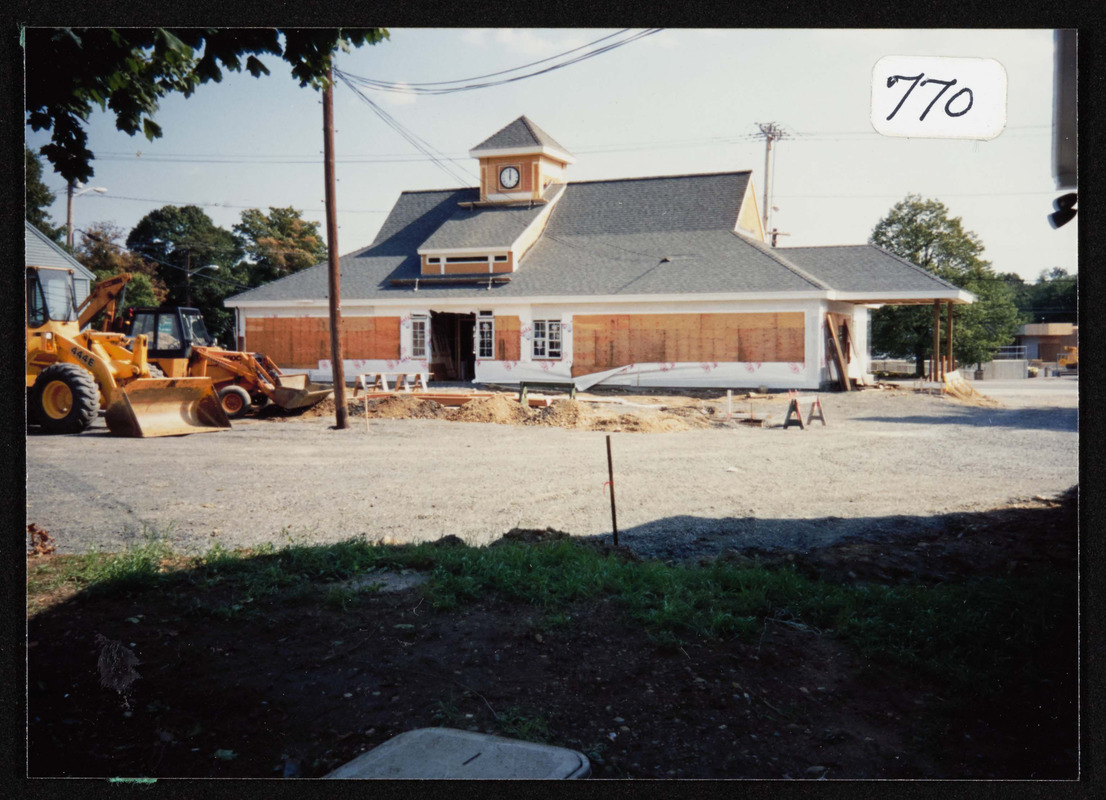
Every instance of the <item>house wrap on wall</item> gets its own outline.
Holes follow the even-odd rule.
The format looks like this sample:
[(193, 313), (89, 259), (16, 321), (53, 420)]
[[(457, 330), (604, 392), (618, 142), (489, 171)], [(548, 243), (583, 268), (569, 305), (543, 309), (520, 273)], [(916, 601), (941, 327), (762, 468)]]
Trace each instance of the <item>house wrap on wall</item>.
[[(509, 384), (525, 380), (573, 381), (582, 389), (596, 384), (683, 387), (817, 388), (835, 377), (827, 361), (826, 321), (847, 322), (850, 378), (868, 373), (868, 310), (880, 304), (970, 304), (974, 296), (882, 249), (871, 245), (774, 249), (766, 245), (750, 171), (568, 182), (572, 155), (524, 115), (469, 151), (480, 164), (480, 187), (402, 193), (371, 245), (340, 258), (341, 334), (346, 371), (427, 370), (437, 379)], [(329, 370), (327, 264), (321, 264), (224, 300), (236, 310), (239, 347), (268, 354), (281, 366)]]

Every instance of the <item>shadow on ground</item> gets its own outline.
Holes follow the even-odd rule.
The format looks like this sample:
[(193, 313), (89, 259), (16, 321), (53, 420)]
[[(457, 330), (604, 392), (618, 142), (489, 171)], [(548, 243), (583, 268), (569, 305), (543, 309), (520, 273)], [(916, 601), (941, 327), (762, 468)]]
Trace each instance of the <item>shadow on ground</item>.
[(940, 415), (885, 416), (867, 416), (853, 417), (849, 421), (934, 425), (945, 424), (1000, 428), (1078, 431), (1078, 409), (1069, 407), (1040, 407), (1025, 409), (996, 408), (963, 406), (953, 412)]
[[(317, 777), (405, 730), (438, 725), (487, 731), (571, 747), (587, 754), (598, 778), (1076, 778), (1075, 489), (1059, 500), (971, 514), (868, 520), (896, 538), (855, 538), (802, 552), (729, 548), (718, 557), (740, 564), (790, 565), (806, 576), (855, 585), (966, 582), (989, 577), (1072, 576), (1070, 597), (1060, 598), (1044, 628), (1052, 638), (1028, 650), (1046, 677), (980, 688), (986, 700), (951, 694), (946, 685), (863, 658), (829, 632), (769, 612), (755, 639), (659, 641), (625, 617), (616, 597), (592, 599), (554, 610), (483, 594), (454, 609), (434, 609), (423, 586), (351, 597), (347, 583), (320, 578), (264, 596), (233, 580), (233, 572), (195, 568), (164, 584), (58, 598), (28, 620), (29, 776), (170, 777)], [(502, 540), (537, 544), (571, 538), (557, 531), (513, 530)], [(603, 536), (583, 543), (634, 562), (632, 529), (617, 552)], [(116, 642), (115, 685), (103, 683), (105, 642)], [(28, 574), (53, 557), (28, 558)], [(278, 554), (255, 556), (261, 567), (274, 564)], [(464, 547), (454, 536), (437, 547)], [(138, 674), (120, 691), (129, 668)], [(463, 595), (463, 578), (452, 584)]]

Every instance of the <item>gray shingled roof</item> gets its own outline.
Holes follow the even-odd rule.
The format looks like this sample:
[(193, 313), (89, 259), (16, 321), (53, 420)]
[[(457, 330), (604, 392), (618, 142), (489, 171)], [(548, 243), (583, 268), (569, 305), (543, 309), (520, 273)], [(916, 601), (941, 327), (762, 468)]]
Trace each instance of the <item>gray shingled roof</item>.
[[(424, 249), (450, 249), (484, 247), (491, 249), (507, 249), (545, 208), (545, 203), (532, 206), (476, 207), (459, 207), (420, 247)], [(547, 188), (544, 197), (547, 203), (561, 193), (565, 187), (561, 184), (554, 184)]]
[(750, 172), (673, 176), (571, 183), (570, 192), (559, 205), (551, 224), (551, 232), (561, 235), (600, 235), (717, 229), (734, 230)]
[(25, 220), (25, 266), (54, 267), (75, 270), (78, 276), (91, 280), (95, 278), (94, 274), (82, 265), (28, 221)]
[(525, 116), (521, 116), (476, 146), (471, 150), (502, 149), (511, 149), (527, 147), (548, 147), (557, 149), (570, 155), (569, 151), (557, 142), (553, 138)]
[[(511, 298), (604, 295), (666, 295), (759, 292), (822, 292), (829, 288), (851, 291), (946, 291), (953, 287), (881, 250), (864, 245), (852, 248), (772, 248), (734, 232), (738, 209), (749, 178), (748, 172), (567, 183), (541, 237), (522, 259), (510, 282), (487, 289), (485, 285), (429, 285), (392, 287), (390, 279), (420, 277), (420, 262), (416, 252), (458, 213), (458, 203), (477, 199), (478, 189), (402, 193), (373, 244), (340, 259), (343, 300), (430, 297)], [(328, 296), (325, 263), (238, 295), (228, 300), (285, 301)], [(473, 219), (502, 209), (476, 210)]]
[(880, 247), (873, 245), (845, 245), (838, 246), (798, 247), (780, 248), (776, 251), (782, 256), (836, 289), (845, 292), (917, 292), (953, 290), (958, 289), (954, 285)]

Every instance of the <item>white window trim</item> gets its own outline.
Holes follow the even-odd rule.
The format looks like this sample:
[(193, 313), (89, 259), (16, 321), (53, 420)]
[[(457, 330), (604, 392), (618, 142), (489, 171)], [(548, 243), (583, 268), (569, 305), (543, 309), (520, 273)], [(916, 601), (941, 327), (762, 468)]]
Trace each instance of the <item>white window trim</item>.
[[(494, 315), (482, 312), (477, 315), (477, 323), (475, 329), (475, 353), (477, 359), (490, 360), (495, 360), (495, 334)], [(481, 351), (481, 323), (488, 322), (489, 337), (488, 342), (491, 355), (483, 355)]]
[[(429, 329), (430, 323), (428, 315), (424, 314), (412, 314), (411, 321), (412, 321), (411, 332), (412, 337), (411, 350), (411, 354), (412, 358), (423, 359), (428, 359), (429, 355), (429, 349), (430, 333)], [(422, 333), (421, 342), (416, 334), (416, 323), (422, 323)], [(421, 354), (419, 350), (420, 343), (422, 350)]]
[[(531, 352), (533, 360), (546, 360), (555, 361), (563, 359), (564, 345), (562, 321), (558, 319), (536, 319), (531, 322), (532, 328)], [(558, 351), (556, 355), (552, 354), (551, 349), (552, 339), (550, 335), (555, 324), (557, 332), (556, 342)], [(537, 351), (540, 342), (544, 351), (541, 355)], [(538, 330), (540, 324), (543, 332), (539, 337)]]

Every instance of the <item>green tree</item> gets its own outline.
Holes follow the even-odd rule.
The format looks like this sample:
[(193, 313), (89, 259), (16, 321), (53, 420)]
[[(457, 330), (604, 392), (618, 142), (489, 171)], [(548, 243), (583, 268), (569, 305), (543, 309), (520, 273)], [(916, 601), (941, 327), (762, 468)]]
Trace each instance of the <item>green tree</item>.
[(180, 28), (132, 29), (95, 28), (25, 28), (25, 90), (27, 121), (34, 130), (51, 130), (51, 142), (41, 150), (65, 181), (87, 181), (94, 173), (85, 128), (95, 105), (114, 114), (117, 128), (133, 136), (140, 131), (151, 141), (163, 134), (154, 119), (161, 97), (177, 92), (190, 97), (202, 83), (222, 81), (223, 69), (240, 73), (243, 68), (256, 78), (271, 73), (258, 56), (267, 54), (278, 56), (291, 65), (292, 75), (304, 86), (323, 88), (334, 51), (378, 43), (389, 36), (383, 28), (247, 29)]
[[(958, 307), (954, 314), (954, 355), (960, 363), (976, 364), (988, 360), (1000, 347), (1010, 343), (1021, 320), (1010, 284), (992, 270), (990, 263), (982, 258), (984, 247), (977, 234), (964, 228), (960, 217), (951, 217), (944, 203), (911, 194), (897, 204), (875, 225), (869, 241), (925, 269), (940, 278), (977, 296), (976, 304)], [(919, 375), (933, 347), (933, 312), (930, 306), (885, 306), (872, 314), (872, 349), (896, 357), (914, 357)]]
[(64, 241), (65, 228), (59, 226), (55, 226), (46, 209), (55, 201), (56, 195), (47, 187), (42, 178), (43, 168), (39, 157), (31, 150), (25, 146), (25, 182), (26, 186), (25, 209), (25, 219), (47, 236), (60, 244)]
[[(97, 281), (124, 273), (130, 273), (133, 277), (126, 287), (125, 307), (159, 306), (168, 294), (168, 289), (159, 277), (154, 264), (143, 259), (138, 255), (126, 249), (124, 243), (125, 230), (110, 222), (91, 223), (82, 233), (74, 254), (78, 261), (93, 272)], [(116, 310), (121, 313), (123, 308)]]
[(319, 263), (326, 258), (327, 250), (317, 223), (303, 220), (299, 211), (291, 207), (282, 208), (270, 207), (267, 215), (256, 209), (249, 209), (241, 213), (241, 222), (234, 226), (234, 232), (241, 238), (247, 255), (253, 262), (250, 268), (250, 285), (256, 286), (301, 270)]
[(1027, 289), (1025, 304), (1018, 307), (1034, 322), (1070, 322), (1074, 323), (1078, 321), (1078, 276), (1070, 274), (1062, 268), (1055, 267), (1048, 270), (1042, 270), (1036, 282)]
[(233, 313), (222, 307), (222, 298), (248, 287), (248, 265), (240, 262), (243, 252), (241, 243), (232, 233), (218, 226), (197, 206), (176, 207), (169, 205), (151, 212), (144, 216), (128, 235), (126, 242), (128, 248), (154, 263), (156, 273), (168, 289), (166, 305), (199, 307), (210, 333), (224, 340), (233, 340)]

